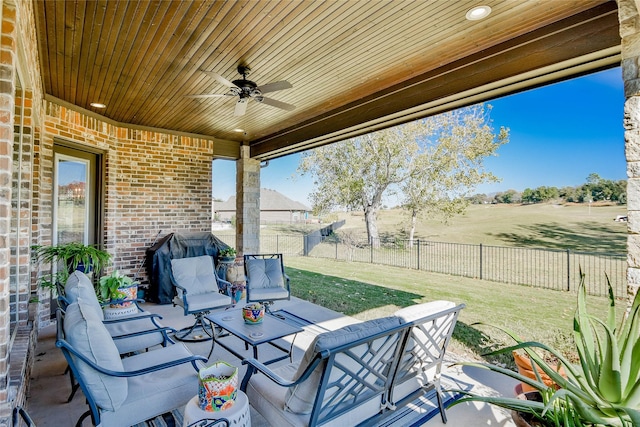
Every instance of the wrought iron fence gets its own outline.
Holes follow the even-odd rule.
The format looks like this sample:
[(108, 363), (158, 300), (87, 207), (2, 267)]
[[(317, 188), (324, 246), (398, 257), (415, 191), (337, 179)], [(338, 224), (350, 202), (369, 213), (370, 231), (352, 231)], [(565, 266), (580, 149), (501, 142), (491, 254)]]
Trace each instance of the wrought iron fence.
[[(387, 265), (513, 284), (524, 285), (557, 290), (576, 291), (580, 282), (580, 269), (585, 275), (585, 283), (590, 294), (604, 296), (607, 292), (605, 274), (609, 279), (617, 298), (626, 298), (626, 254), (596, 253), (561, 250), (451, 243), (417, 240), (411, 241), (402, 239), (381, 240), (372, 245), (367, 242), (339, 238), (335, 235), (324, 236), (315, 234), (305, 235), (261, 235), (260, 240), (260, 253), (281, 253), (292, 256), (306, 256)], [(215, 235), (226, 243), (234, 245), (235, 235), (225, 236)]]

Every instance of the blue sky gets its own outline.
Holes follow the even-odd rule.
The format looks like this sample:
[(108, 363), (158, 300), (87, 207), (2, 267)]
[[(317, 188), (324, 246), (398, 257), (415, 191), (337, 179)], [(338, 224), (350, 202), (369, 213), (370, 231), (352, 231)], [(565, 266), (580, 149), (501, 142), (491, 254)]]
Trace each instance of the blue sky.
[[(626, 166), (624, 154), (623, 115), (624, 96), (621, 69), (617, 67), (609, 70), (486, 102), (493, 106), (491, 115), (495, 129), (504, 126), (510, 129), (509, 143), (499, 148), (497, 157), (491, 157), (485, 161), (486, 169), (501, 178), (502, 182), (478, 186), (475, 193), (489, 193), (514, 189), (518, 191), (541, 186), (576, 186), (584, 183), (589, 174), (596, 173), (603, 178), (613, 180), (626, 179)], [(307, 195), (312, 191), (314, 185), (309, 177), (293, 178), (299, 162), (300, 155), (292, 155), (273, 160), (261, 171), (261, 187), (276, 190), (294, 200), (310, 205)], [(216, 160), (213, 164), (213, 196), (226, 201), (235, 191), (235, 162)]]

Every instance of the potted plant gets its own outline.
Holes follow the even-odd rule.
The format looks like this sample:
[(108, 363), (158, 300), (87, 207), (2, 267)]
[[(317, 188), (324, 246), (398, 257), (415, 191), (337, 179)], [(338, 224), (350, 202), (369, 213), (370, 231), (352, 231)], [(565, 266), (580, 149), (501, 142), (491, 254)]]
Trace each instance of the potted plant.
[(97, 276), (102, 269), (110, 263), (112, 255), (94, 245), (87, 245), (77, 242), (70, 242), (70, 243), (48, 246), (34, 245), (32, 248), (33, 258), (37, 261), (41, 261), (56, 266), (55, 272), (43, 275), (39, 280), (41, 286), (49, 288), (55, 288), (57, 283), (63, 285), (71, 272), (78, 270), (88, 273), (92, 270)]
[(103, 310), (105, 315), (105, 319), (110, 319), (117, 318), (138, 312), (138, 307), (134, 304), (137, 297), (137, 289), (138, 283), (129, 277), (120, 273), (117, 269), (110, 274), (101, 277), (98, 282), (97, 294), (103, 305)]
[(231, 247), (227, 247), (219, 251), (218, 257), (220, 262), (231, 262), (235, 261), (235, 258), (237, 253), (235, 249)]
[[(628, 313), (617, 327), (615, 317), (615, 299), (608, 278), (607, 283), (609, 291), (609, 312), (606, 320), (597, 319), (586, 311), (586, 289), (584, 285), (584, 276), (581, 272), (581, 283), (578, 291), (577, 306), (574, 318), (574, 335), (579, 364), (575, 366), (559, 352), (539, 342), (525, 342), (512, 333), (501, 328), (515, 340), (516, 344), (493, 352), (488, 355), (521, 350), (525, 352), (535, 366), (540, 369), (554, 381), (557, 386), (547, 386), (540, 377), (532, 379), (511, 370), (490, 364), (466, 363), (462, 365), (475, 366), (503, 374), (532, 386), (537, 392), (536, 400), (530, 399), (481, 396), (459, 391), (466, 395), (451, 406), (468, 401), (482, 401), (510, 409), (516, 422), (526, 421), (530, 426), (618, 426), (623, 427), (640, 425), (640, 293), (637, 294)], [(566, 377), (559, 373), (556, 366), (549, 363), (539, 354), (540, 350), (547, 352), (555, 357), (564, 370)]]

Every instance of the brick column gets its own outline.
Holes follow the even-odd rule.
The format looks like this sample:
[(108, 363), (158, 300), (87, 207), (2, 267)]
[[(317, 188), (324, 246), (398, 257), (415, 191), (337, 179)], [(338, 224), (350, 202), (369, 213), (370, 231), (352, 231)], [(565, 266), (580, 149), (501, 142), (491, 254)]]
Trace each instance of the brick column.
[(240, 158), (237, 162), (236, 193), (236, 248), (239, 254), (250, 253), (258, 253), (260, 248), (260, 161), (250, 158), (250, 146), (240, 146)]
[(618, 0), (620, 27), (620, 33), (622, 40), (622, 76), (624, 80), (625, 101), (624, 114), (625, 142), (625, 154), (627, 162), (627, 173), (628, 177), (627, 192), (628, 230), (627, 248), (628, 252), (628, 266), (627, 273), (629, 302), (640, 288), (640, 19), (637, 5), (635, 0)]
[(8, 357), (10, 325), (10, 262), (11, 256), (10, 249), (12, 174), (15, 102), (16, 24), (16, 9), (14, 5), (5, 1), (0, 2), (2, 21), (2, 40), (0, 48), (0, 344), (0, 425), (8, 425), (11, 409), (9, 391), (9, 361)]

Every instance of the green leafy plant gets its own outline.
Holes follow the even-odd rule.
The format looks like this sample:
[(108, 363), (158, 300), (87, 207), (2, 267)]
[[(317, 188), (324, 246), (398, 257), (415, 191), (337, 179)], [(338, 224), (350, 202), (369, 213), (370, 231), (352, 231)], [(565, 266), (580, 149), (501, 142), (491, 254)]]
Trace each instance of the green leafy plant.
[[(620, 324), (616, 326), (614, 294), (607, 276), (609, 307), (606, 321), (599, 319), (587, 313), (584, 275), (581, 271), (581, 279), (573, 325), (576, 350), (580, 364), (574, 365), (559, 352), (539, 342), (522, 340), (514, 334), (502, 328), (498, 328), (513, 338), (516, 344), (487, 354), (487, 356), (522, 349), (532, 361), (558, 385), (559, 389), (545, 385), (540, 377), (531, 379), (510, 370), (495, 365), (478, 363), (463, 363), (463, 365), (475, 366), (503, 374), (530, 385), (541, 393), (541, 402), (512, 398), (480, 396), (462, 392), (468, 395), (453, 404), (469, 401), (483, 401), (522, 413), (529, 413), (541, 426), (613, 426), (628, 427), (640, 425), (640, 292), (636, 295), (629, 311)], [(557, 372), (557, 366), (551, 366), (540, 354), (540, 350), (552, 355), (564, 369), (566, 378)]]
[(134, 280), (127, 276), (119, 273), (119, 271), (115, 270), (110, 275), (102, 276), (99, 280), (97, 294), (102, 302), (122, 300), (126, 298), (125, 294), (119, 291), (118, 289), (138, 284)]
[(229, 258), (233, 257), (235, 258), (237, 252), (234, 248), (230, 247), (220, 250), (219, 255), (220, 257)]
[(57, 283), (64, 284), (70, 273), (76, 270), (80, 266), (84, 266), (85, 273), (89, 267), (97, 276), (105, 266), (109, 265), (111, 258), (110, 254), (94, 245), (86, 245), (76, 242), (50, 246), (46, 246), (36, 245), (32, 246), (33, 260), (52, 264), (52, 269), (55, 265), (55, 272), (42, 275), (39, 280), (39, 285), (48, 288), (55, 288)]

